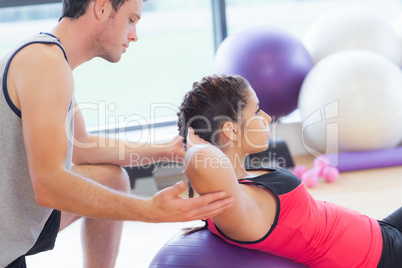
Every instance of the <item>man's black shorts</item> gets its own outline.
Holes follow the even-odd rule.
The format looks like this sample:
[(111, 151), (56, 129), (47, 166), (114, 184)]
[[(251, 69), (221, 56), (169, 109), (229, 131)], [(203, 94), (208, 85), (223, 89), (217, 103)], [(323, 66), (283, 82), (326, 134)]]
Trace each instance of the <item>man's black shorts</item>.
[(57, 235), (59, 231), (60, 225), (61, 212), (57, 210), (54, 210), (49, 217), (47, 221), (34, 246), (24, 255), (20, 257), (7, 266), (6, 268), (26, 268), (26, 263), (25, 256), (33, 255), (41, 252), (53, 249)]

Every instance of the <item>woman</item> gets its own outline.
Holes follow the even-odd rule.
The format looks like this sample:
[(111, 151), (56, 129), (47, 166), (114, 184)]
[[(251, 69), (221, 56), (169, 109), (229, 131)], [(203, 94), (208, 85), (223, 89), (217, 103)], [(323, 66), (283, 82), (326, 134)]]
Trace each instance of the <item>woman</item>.
[(186, 166), (185, 173), (197, 193), (202, 194), (223, 190), (235, 199), (234, 205), (219, 215), (206, 220), (209, 230), (231, 244), (270, 253), (287, 258), (310, 267), (402, 267), (402, 207), (381, 222), (374, 219), (343, 207), (313, 199), (300, 180), (290, 172), (282, 168), (249, 170), (244, 164), (245, 157), (249, 154), (266, 150), (268, 146), (270, 116), (260, 109), (257, 96), (247, 81), (240, 76), (211, 76), (205, 78), (199, 83), (195, 83), (192, 90), (187, 93), (180, 108), (178, 125), (180, 133), (187, 148), (185, 159)]

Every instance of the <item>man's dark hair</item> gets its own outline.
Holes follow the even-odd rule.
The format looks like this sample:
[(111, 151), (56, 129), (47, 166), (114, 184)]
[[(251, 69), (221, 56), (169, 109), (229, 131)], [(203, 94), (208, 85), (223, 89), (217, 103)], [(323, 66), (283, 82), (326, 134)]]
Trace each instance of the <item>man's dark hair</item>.
[[(62, 10), (62, 14), (59, 20), (59, 21), (64, 17), (72, 19), (77, 19), (83, 15), (84, 15), (90, 3), (91, 2), (95, 0), (63, 0), (62, 4), (63, 6)], [(114, 11), (116, 11), (128, 0), (110, 0), (110, 2)]]

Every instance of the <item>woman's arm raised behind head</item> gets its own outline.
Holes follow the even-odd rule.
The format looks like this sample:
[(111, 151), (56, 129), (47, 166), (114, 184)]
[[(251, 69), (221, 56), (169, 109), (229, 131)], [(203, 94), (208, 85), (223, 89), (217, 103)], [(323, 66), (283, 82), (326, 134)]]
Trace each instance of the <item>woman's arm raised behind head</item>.
[[(219, 191), (225, 191), (228, 196), (232, 196), (235, 200), (233, 206), (222, 213), (212, 218), (214, 222), (224, 234), (236, 240), (249, 241), (257, 240), (265, 235), (271, 226), (269, 218), (267, 223), (266, 206), (258, 204), (264, 198), (270, 195), (266, 190), (261, 188), (239, 184), (232, 165), (228, 157), (220, 150), (216, 146), (209, 145), (207, 148), (191, 147), (187, 152), (185, 158), (185, 173), (196, 191), (199, 195)], [(257, 228), (250, 228), (251, 224)]]

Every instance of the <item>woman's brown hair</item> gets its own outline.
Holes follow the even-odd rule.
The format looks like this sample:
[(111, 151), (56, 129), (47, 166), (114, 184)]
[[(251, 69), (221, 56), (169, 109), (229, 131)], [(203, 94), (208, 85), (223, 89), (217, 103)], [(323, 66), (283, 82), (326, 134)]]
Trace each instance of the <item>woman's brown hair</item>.
[[(189, 126), (194, 129), (196, 135), (216, 146), (219, 146), (219, 134), (224, 123), (228, 121), (237, 122), (241, 120), (242, 112), (247, 103), (248, 89), (250, 85), (247, 80), (240, 76), (218, 75), (206, 76), (199, 82), (194, 83), (192, 89), (185, 96), (178, 113), (178, 123), (179, 133), (183, 138), (184, 145), (186, 145), (186, 139)], [(194, 197), (194, 192), (190, 183), (188, 183), (188, 189), (189, 197)]]

